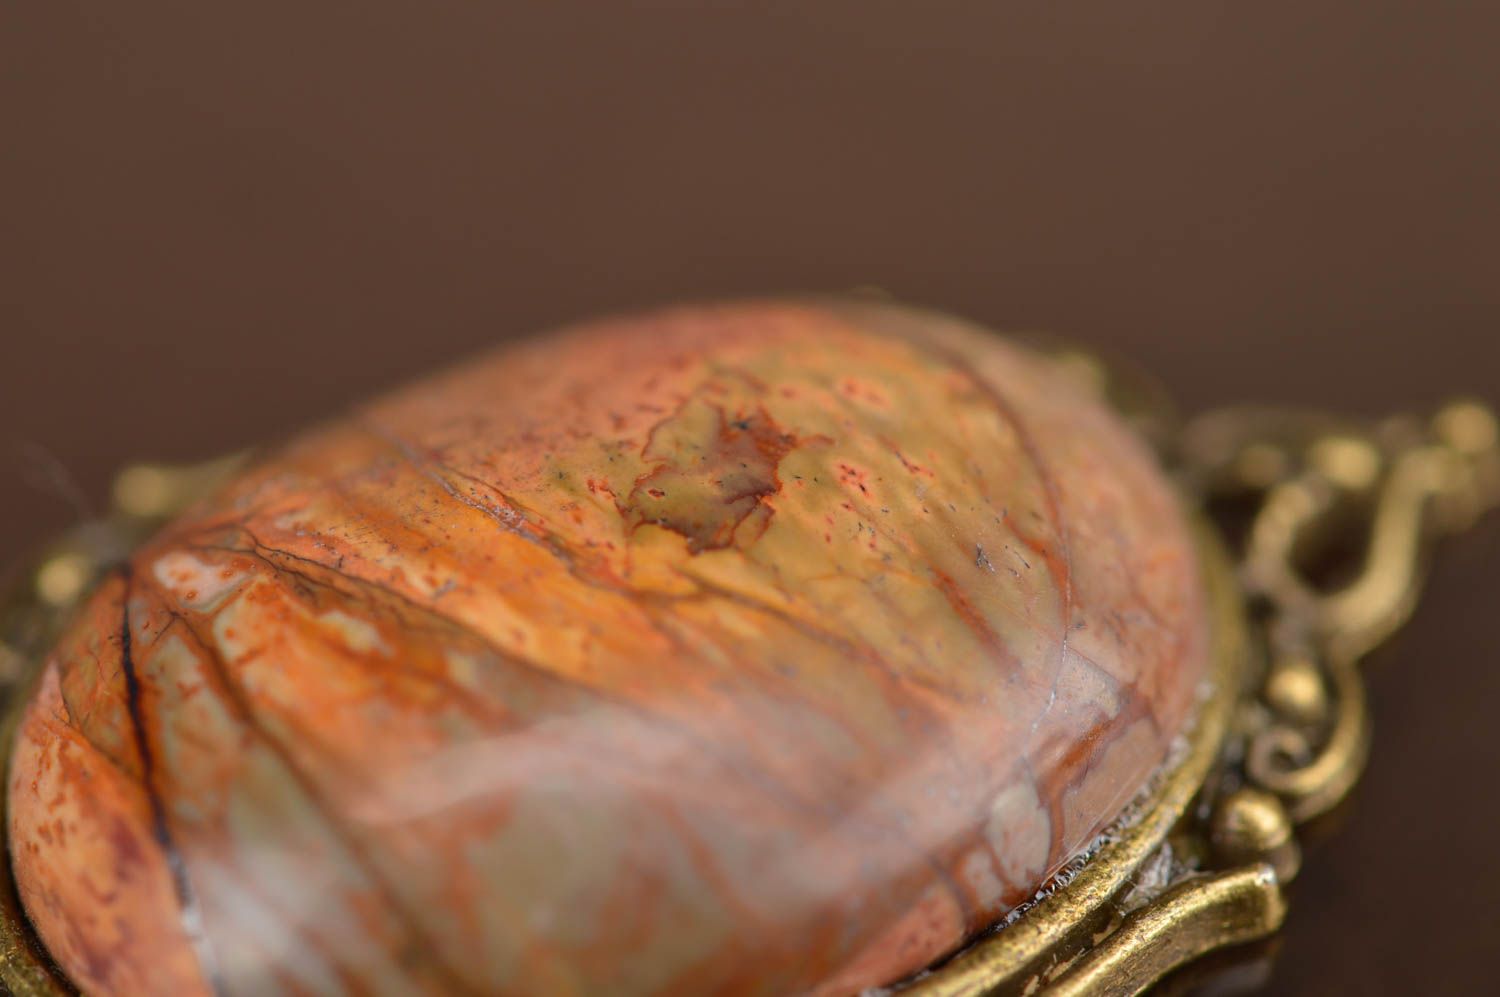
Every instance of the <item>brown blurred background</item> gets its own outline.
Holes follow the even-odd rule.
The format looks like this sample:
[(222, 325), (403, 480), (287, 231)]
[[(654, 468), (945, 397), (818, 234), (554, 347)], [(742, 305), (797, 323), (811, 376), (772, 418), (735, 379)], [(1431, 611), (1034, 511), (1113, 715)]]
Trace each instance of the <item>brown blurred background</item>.
[[(1004, 327), (1042, 328), (1122, 353), (1157, 373), (1190, 409), (1242, 398), (1298, 402), (1372, 413), (1427, 405), (1458, 389), (1500, 402), (1500, 8), (1484, 3), (1324, 2), (804, 3), (428, 2), (76, 3), (7, 4), (0, 37), (0, 560), (101, 506), (111, 471), (128, 458), (196, 459), (267, 438), (497, 339), (591, 313), (688, 297), (870, 285)], [(1419, 617), (1374, 671), (1377, 748), (1349, 827), (1310, 859), (1267, 993), (1493, 994), (1500, 902), (1495, 826), (1500, 813), (1500, 526), (1494, 522), (1447, 551)]]

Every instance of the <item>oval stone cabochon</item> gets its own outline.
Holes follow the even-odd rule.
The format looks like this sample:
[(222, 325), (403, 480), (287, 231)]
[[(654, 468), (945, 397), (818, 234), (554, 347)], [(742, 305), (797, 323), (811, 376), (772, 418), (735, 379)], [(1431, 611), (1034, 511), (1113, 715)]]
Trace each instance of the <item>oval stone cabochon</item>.
[(1146, 446), (1050, 360), (955, 318), (878, 303), (762, 301), (680, 308), (579, 326), (508, 346), (368, 405), (265, 454), (219, 493), (164, 530), (100, 585), (50, 656), (17, 740), (9, 781), (12, 854), (23, 904), (48, 948), (75, 982), (92, 993), (842, 993), (896, 980), (929, 964), (1028, 898), (1138, 794), (1188, 722), (1207, 657), (1202, 582), (1182, 509)]

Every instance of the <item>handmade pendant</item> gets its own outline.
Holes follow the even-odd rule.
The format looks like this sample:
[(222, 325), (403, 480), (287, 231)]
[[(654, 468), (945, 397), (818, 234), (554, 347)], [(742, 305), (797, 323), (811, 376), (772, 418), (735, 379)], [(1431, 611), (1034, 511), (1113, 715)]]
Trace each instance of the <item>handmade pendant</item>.
[[(1275, 931), (1298, 856), (1293, 828), (1341, 800), (1359, 773), (1368, 736), (1357, 662), (1409, 612), (1428, 537), (1466, 524), (1500, 496), (1495, 421), (1476, 404), (1451, 405), (1428, 428), (1401, 421), (1369, 432), (1306, 416), (1226, 411), (1147, 441), (1088, 360), (1020, 346), (955, 319), (882, 303), (816, 300), (700, 306), (583, 326), (509, 347), (372, 404), (235, 469), (129, 471), (115, 521), (81, 530), (51, 551), (7, 617), (11, 695), (0, 979), (17, 994), (494, 993), (849, 993), (879, 986), (916, 994), (1134, 993), (1201, 953)], [(1325, 592), (1305, 580), (1320, 537), (1350, 521), (1370, 524), (1352, 581)], [(1237, 571), (1205, 511), (1226, 496), (1256, 497)]]

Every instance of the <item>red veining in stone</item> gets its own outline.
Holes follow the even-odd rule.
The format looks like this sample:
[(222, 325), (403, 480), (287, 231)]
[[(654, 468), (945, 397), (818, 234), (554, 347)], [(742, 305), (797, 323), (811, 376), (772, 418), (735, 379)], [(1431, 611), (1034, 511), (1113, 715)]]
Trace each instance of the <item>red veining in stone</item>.
[(1151, 458), (1115, 419), (1041, 358), (952, 319), (885, 306), (772, 302), (683, 309), (582, 327), (502, 350), (299, 438), (155, 538), (97, 590), (51, 655), (17, 741), (9, 782), (12, 853), (23, 902), (47, 946), (78, 983), (95, 993), (378, 992), (838, 993), (892, 980), (930, 963), (1017, 905), (1100, 831), (1150, 777), (1187, 721), (1206, 655), (1199, 577), (1182, 514)]

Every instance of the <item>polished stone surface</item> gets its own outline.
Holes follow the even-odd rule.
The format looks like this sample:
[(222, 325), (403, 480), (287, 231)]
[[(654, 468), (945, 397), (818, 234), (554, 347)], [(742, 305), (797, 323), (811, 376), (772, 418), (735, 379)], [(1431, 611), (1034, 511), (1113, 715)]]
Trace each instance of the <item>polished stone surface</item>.
[(1024, 899), (1119, 811), (1162, 760), (1190, 713), (1207, 648), (1196, 563), (1180, 509), (1145, 448), (1047, 361), (952, 319), (880, 305), (769, 302), (682, 309), (586, 326), (512, 347), (374, 404), (282, 447), (149, 544), (98, 590), (52, 656), (18, 741), (10, 779), (12, 847), (25, 906), (57, 959), (88, 990), (104, 993), (262, 992), (845, 992), (918, 970)]

